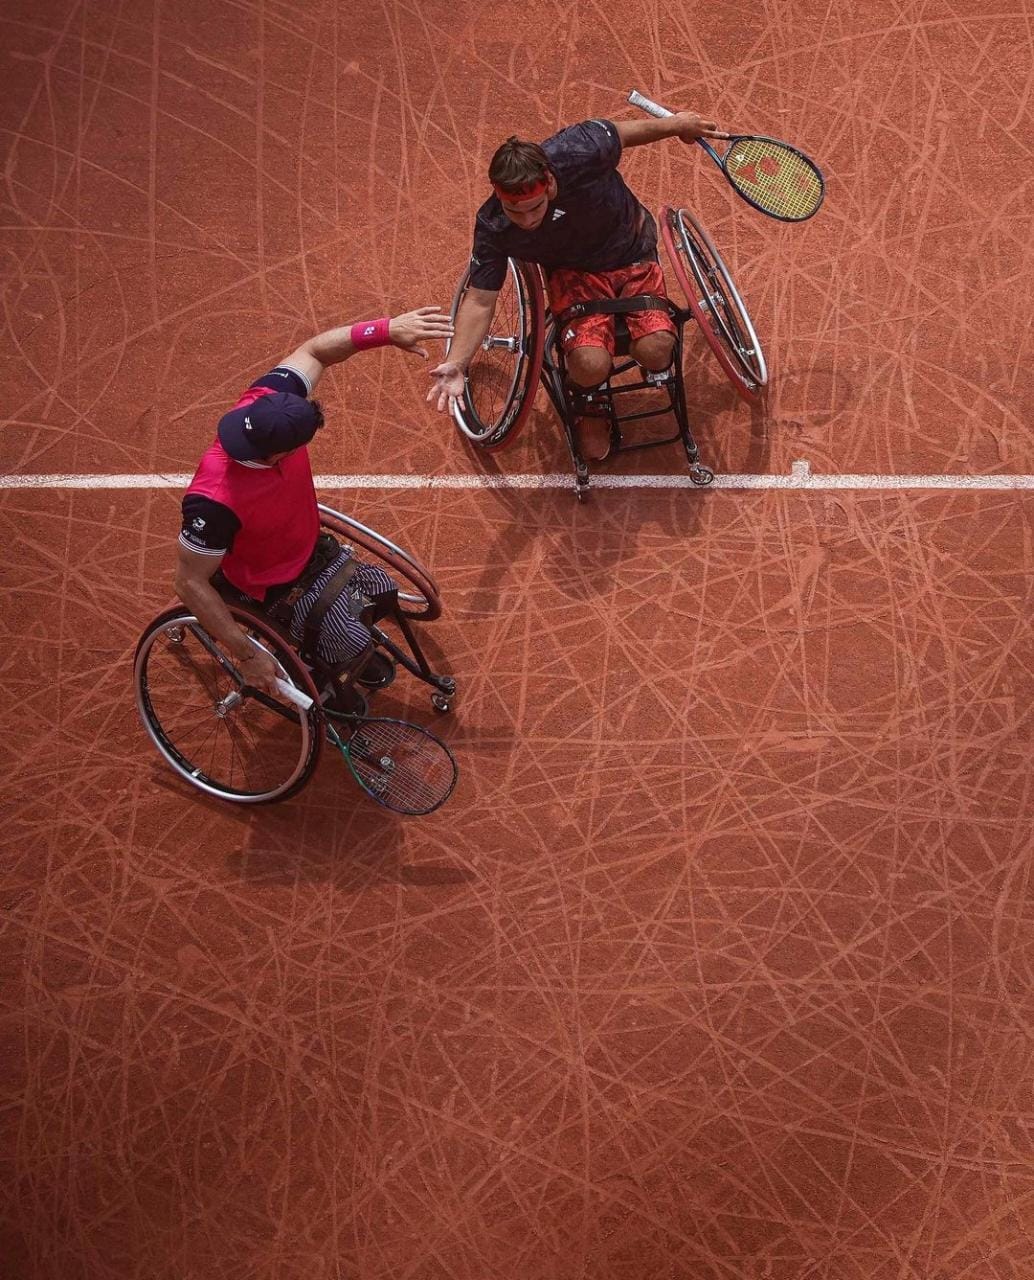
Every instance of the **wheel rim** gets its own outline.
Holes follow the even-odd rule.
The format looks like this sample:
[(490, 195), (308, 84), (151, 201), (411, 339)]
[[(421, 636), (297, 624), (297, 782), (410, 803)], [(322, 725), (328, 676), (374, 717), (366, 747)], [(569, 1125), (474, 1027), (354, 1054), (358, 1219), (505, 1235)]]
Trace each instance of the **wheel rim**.
[[(689, 260), (698, 286), (703, 291), (709, 290), (710, 312), (713, 331), (719, 336), (750, 378), (760, 387), (767, 383), (767, 370), (761, 346), (746, 308), (725, 263), (702, 226), (685, 211), (677, 213), (679, 229), (687, 244), (693, 244), (695, 251)], [(692, 233), (686, 225), (686, 218), (692, 223)]]
[(671, 263), (689, 307), (726, 374), (743, 397), (749, 400), (756, 400), (768, 379), (765, 358), (748, 312), (725, 264), (706, 231), (687, 210), (666, 208), (662, 209), (662, 234)]
[[(253, 697), (240, 694), (238, 684), (201, 641), (205, 633), (194, 617), (183, 614), (155, 624), (140, 643), (135, 667), (137, 704), (147, 732), (165, 759), (180, 776), (209, 795), (241, 803), (260, 803), (278, 799), (300, 786), (314, 768), (322, 741), (318, 701), (309, 713), (299, 713), (285, 700), (282, 715)], [(272, 633), (257, 627), (249, 632), (253, 640), (282, 664), (293, 681), (312, 695), (315, 691), (308, 679), (300, 680), (287, 651), (270, 642)]]
[(320, 502), (318, 507), (323, 527), (381, 559), (391, 571), (406, 580), (413, 590), (400, 587), (398, 597), (402, 610), (407, 616), (431, 621), (440, 616), (442, 607), (439, 590), (431, 573), (412, 555), (385, 537), (351, 517)]
[[(491, 330), (469, 363), (462, 398), (454, 403), (453, 416), (460, 431), (473, 442), (485, 447), (492, 447), (501, 443), (510, 435), (521, 416), (526, 396), (534, 397), (536, 374), (532, 372), (539, 342), (534, 319), (534, 303), (529, 286), (518, 264), (512, 259), (507, 262), (507, 279), (498, 294)], [(452, 309), (453, 320), (468, 286), (469, 271), (458, 286)]]

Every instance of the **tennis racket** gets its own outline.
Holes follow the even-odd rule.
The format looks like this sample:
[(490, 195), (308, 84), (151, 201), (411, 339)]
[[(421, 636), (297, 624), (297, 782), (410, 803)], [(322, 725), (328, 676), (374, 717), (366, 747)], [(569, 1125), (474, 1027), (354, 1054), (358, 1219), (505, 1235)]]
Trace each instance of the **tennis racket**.
[[(456, 763), (449, 749), (436, 737), (418, 725), (395, 719), (348, 715), (338, 712), (335, 719), (349, 723), (350, 732), (343, 737), (328, 723), (326, 727), (327, 736), (340, 751), (359, 786), (380, 805), (394, 812), (409, 815), (428, 814), (440, 807), (453, 791), (458, 775)], [(309, 696), (286, 681), (278, 679), (278, 688), (285, 697), (306, 712), (313, 703)]]
[[(721, 170), (737, 194), (755, 209), (781, 221), (798, 222), (812, 217), (821, 206), (824, 196), (824, 180), (821, 172), (811, 159), (790, 145), (768, 137), (715, 133), (710, 136), (730, 143), (724, 154), (720, 155), (705, 137), (696, 140)], [(670, 117), (675, 113), (646, 98), (633, 89), (628, 96), (629, 103), (658, 118)]]

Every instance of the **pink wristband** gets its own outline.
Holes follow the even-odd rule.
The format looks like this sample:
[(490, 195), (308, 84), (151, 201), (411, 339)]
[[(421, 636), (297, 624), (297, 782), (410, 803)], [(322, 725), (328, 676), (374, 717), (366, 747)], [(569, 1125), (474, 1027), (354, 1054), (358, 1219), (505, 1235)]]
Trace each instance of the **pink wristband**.
[(360, 322), (351, 327), (350, 336), (353, 347), (357, 350), (369, 349), (390, 344), (389, 328), (390, 322), (390, 317), (384, 317), (374, 321)]

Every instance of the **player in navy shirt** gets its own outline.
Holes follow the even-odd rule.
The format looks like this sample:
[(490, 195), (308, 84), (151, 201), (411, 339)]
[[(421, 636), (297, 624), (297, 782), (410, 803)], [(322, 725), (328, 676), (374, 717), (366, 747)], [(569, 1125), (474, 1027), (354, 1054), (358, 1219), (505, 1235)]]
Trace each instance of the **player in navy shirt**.
[[(452, 399), (462, 396), (466, 367), (489, 331), (499, 290), (505, 281), (507, 257), (537, 263), (544, 269), (551, 308), (555, 315), (581, 300), (666, 293), (658, 258), (655, 220), (627, 186), (617, 169), (624, 149), (671, 137), (689, 143), (714, 131), (717, 126), (688, 111), (668, 118), (621, 122), (595, 118), (566, 128), (539, 145), (511, 138), (498, 149), (488, 171), (495, 192), (476, 214), (469, 286), (456, 319), (456, 333), (446, 361), (430, 371), (435, 382), (427, 398), (442, 412), (450, 408)], [(576, 389), (595, 388), (609, 376), (614, 354), (614, 317), (592, 314), (564, 324), (561, 336), (569, 378)], [(675, 339), (674, 327), (666, 310), (628, 313), (632, 356), (648, 370), (661, 371), (669, 366)], [(604, 431), (595, 449), (586, 448), (588, 457), (604, 457), (610, 431)]]

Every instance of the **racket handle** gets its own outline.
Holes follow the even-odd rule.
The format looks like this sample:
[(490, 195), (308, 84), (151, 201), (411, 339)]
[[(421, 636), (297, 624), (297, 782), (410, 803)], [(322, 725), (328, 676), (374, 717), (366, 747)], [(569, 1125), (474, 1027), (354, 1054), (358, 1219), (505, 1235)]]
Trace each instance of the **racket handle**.
[(284, 679), (277, 677), (276, 684), (281, 694), (288, 700), (304, 711), (308, 711), (313, 705), (313, 699), (303, 691), (297, 688)]
[[(675, 113), (645, 97), (636, 90), (631, 90), (628, 95), (627, 101), (647, 113), (658, 118), (668, 118), (674, 115)], [(709, 131), (705, 136), (711, 138), (726, 140), (731, 140), (735, 136), (725, 132), (715, 131)], [(705, 139), (697, 139), (706, 149), (707, 145)]]
[(666, 118), (676, 114), (668, 109), (652, 101), (634, 89), (628, 93), (627, 101), (632, 105), (657, 118)]

